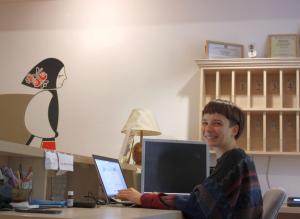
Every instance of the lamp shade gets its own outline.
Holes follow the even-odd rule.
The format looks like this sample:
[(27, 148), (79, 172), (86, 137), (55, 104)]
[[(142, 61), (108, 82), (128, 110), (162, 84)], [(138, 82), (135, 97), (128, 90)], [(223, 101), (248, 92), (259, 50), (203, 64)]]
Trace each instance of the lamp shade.
[(143, 130), (142, 135), (147, 136), (149, 136), (160, 135), (161, 133), (159, 129), (158, 125), (151, 111), (144, 109), (133, 109), (126, 123), (121, 131), (122, 133), (126, 133), (131, 130), (132, 134), (136, 135), (140, 135)]

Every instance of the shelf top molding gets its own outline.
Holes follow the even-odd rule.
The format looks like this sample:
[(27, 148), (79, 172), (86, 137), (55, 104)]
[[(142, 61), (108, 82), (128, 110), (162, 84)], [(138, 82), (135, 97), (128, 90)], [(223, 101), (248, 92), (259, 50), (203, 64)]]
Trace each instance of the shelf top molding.
[(21, 144), (17, 143), (0, 140), (0, 145), (1, 149), (0, 151), (0, 155), (22, 156), (26, 156), (33, 157), (41, 158), (44, 157), (44, 152), (42, 149), (34, 147)]
[[(42, 158), (42, 159), (45, 157), (44, 150), (40, 148), (30, 146), (17, 143), (0, 140), (0, 155), (6, 156), (21, 157), (29, 157)], [(89, 164), (94, 165), (94, 162), (92, 157), (79, 155), (74, 155), (73, 153), (75, 163)], [(121, 164), (122, 168), (126, 170), (136, 170), (136, 166), (135, 165), (125, 164)]]
[[(17, 143), (0, 140), (0, 145), (1, 149), (0, 151), (0, 155), (10, 156), (23, 157), (29, 157), (44, 158), (44, 150), (40, 148), (30, 146)], [(89, 157), (78, 155), (74, 155), (74, 161), (78, 163), (94, 164), (91, 158)]]
[(270, 68), (300, 68), (300, 58), (232, 58), (230, 59), (201, 59), (195, 60), (195, 61), (200, 68), (211, 68), (215, 69), (220, 67), (221, 68), (227, 68), (225, 67), (232, 68), (263, 68), (261, 67)]
[[(44, 150), (40, 148), (30, 146), (17, 143), (5, 141), (0, 140), (0, 145), (1, 149), (0, 151), (0, 155), (8, 156), (21, 157), (28, 157), (43, 158), (45, 157), (44, 152)], [(93, 160), (89, 157), (78, 155), (74, 155), (74, 162), (78, 163), (93, 164)]]

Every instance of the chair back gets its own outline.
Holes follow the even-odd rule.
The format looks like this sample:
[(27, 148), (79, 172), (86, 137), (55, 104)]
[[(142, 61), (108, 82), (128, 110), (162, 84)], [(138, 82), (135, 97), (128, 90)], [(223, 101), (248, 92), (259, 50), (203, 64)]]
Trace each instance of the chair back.
[(263, 215), (262, 219), (276, 219), (280, 209), (286, 197), (286, 193), (284, 189), (280, 188), (272, 188), (266, 192), (265, 193), (263, 196)]

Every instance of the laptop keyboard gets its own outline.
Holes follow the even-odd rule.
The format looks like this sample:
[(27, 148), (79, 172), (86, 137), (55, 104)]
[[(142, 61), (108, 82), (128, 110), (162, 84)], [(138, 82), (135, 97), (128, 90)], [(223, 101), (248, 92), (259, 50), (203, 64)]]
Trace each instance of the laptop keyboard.
[(116, 197), (110, 197), (110, 198), (112, 201), (113, 202), (125, 205), (133, 205), (134, 203), (130, 201), (123, 200), (119, 199)]

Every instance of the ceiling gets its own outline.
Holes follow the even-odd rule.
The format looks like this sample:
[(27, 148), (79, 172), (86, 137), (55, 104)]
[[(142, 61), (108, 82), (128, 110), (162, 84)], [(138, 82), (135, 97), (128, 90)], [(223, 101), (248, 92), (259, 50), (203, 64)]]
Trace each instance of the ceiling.
[(284, 19), (300, 19), (300, 1), (298, 0), (230, 0), (176, 0), (131, 0), (0, 0), (0, 30), (39, 29), (79, 28), (87, 26), (110, 25), (154, 25), (169, 24), (230, 21), (255, 20)]

